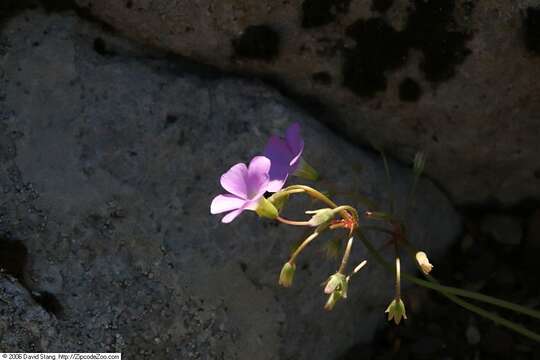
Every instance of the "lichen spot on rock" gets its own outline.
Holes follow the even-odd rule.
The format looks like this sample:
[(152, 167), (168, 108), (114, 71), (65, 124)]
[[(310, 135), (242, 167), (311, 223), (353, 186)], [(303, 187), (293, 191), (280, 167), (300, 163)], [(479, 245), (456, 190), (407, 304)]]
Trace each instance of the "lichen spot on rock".
[(385, 13), (386, 12), (390, 9), (394, 2), (394, 0), (372, 0), (371, 10), (374, 11), (381, 13)]
[(302, 28), (312, 28), (322, 26), (329, 24), (335, 20), (338, 13), (344, 14), (348, 12), (351, 0), (305, 0), (302, 4)]
[(374, 97), (377, 92), (386, 90), (387, 85), (386, 74), (388, 70), (395, 69), (404, 64), (407, 59), (408, 53), (407, 45), (401, 33), (397, 31), (381, 18), (371, 18), (366, 20), (359, 19), (347, 28), (347, 35), (355, 40), (356, 47), (344, 50), (343, 76), (344, 85), (357, 95), (364, 97)]
[[(453, 0), (413, 0), (413, 5), (409, 10), (405, 28), (400, 31), (393, 28), (384, 17), (375, 17), (367, 19), (358, 19), (347, 28), (346, 34), (356, 42), (355, 48), (344, 49), (344, 59), (342, 71), (344, 80), (343, 85), (360, 97), (373, 97), (378, 92), (386, 90), (387, 78), (391, 71), (401, 67), (407, 62), (409, 50), (413, 49), (422, 53), (419, 67), (427, 81), (434, 83), (446, 81), (455, 76), (457, 66), (462, 64), (471, 52), (465, 45), (472, 35), (468, 30), (456, 25), (455, 13), (455, 5)], [(374, 1), (375, 9), (385, 10), (384, 2)]]
[(540, 55), (540, 8), (528, 7), (525, 16), (523, 20), (524, 34), (525, 45), (528, 51), (536, 55)]
[(279, 55), (280, 37), (276, 31), (267, 25), (254, 25), (246, 28), (240, 36), (232, 40), (232, 44), (236, 57), (243, 58), (266, 61), (271, 61), (276, 59)]
[(414, 0), (414, 8), (410, 11), (404, 34), (410, 47), (423, 52), (423, 59), (420, 63), (420, 69), (424, 74), (427, 80), (434, 83), (445, 81), (454, 76), (456, 67), (464, 62), (466, 57), (472, 52), (465, 46), (471, 34), (464, 30), (458, 31), (454, 14), (455, 8), (455, 0)]
[(400, 83), (399, 88), (399, 97), (401, 101), (412, 102), (416, 102), (421, 97), (422, 93), (421, 87), (416, 81), (411, 78), (407, 77)]

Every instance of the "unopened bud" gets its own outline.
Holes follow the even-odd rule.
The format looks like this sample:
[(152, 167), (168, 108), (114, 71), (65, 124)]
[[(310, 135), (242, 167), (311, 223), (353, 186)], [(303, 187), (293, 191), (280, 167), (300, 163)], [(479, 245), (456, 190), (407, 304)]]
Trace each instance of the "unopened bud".
[(422, 271), (426, 275), (430, 273), (434, 266), (430, 263), (428, 258), (425, 252), (421, 251), (420, 251), (416, 253), (416, 259)]
[(326, 294), (330, 294), (337, 290), (341, 289), (343, 286), (344, 281), (345, 283), (345, 275), (344, 275), (340, 273), (335, 273), (335, 274), (329, 277), (324, 288), (324, 293)]
[(331, 311), (339, 300), (347, 298), (348, 284), (348, 279), (342, 274), (338, 272), (329, 277), (326, 283), (324, 290), (325, 294), (329, 294), (329, 297), (324, 307), (326, 311)]
[(271, 219), (276, 219), (276, 218), (279, 214), (277, 209), (269, 200), (264, 197), (262, 197), (259, 202), (258, 201), (257, 207), (255, 210), (257, 214), (261, 217), (265, 217)]
[(335, 214), (335, 213), (334, 209), (326, 208), (322, 208), (324, 209), (320, 209), (311, 211), (306, 211), (306, 214), (313, 214), (312, 218), (308, 221), (309, 225), (315, 227), (323, 224), (328, 222), (334, 218)]
[(278, 213), (281, 212), (285, 204), (289, 198), (289, 195), (283, 195), (282, 193), (278, 192), (276, 193), (275, 193), (271, 196), (268, 199), (278, 211)]
[(398, 326), (402, 318), (407, 319), (404, 302), (402, 301), (400, 297), (398, 300), (394, 299), (388, 307), (385, 312), (386, 313), (388, 314), (388, 321), (394, 320), (395, 324)]
[(414, 173), (418, 176), (421, 175), (424, 170), (426, 159), (425, 154), (422, 152), (417, 152), (414, 159), (413, 168)]
[(338, 293), (343, 298), (347, 298), (348, 283), (345, 275), (338, 272), (329, 277), (326, 283), (324, 290), (324, 294)]
[(279, 278), (278, 284), (281, 286), (286, 287), (290, 287), (292, 284), (296, 267), (297, 266), (293, 263), (289, 262), (285, 263), (281, 271)]
[(329, 311), (333, 310), (334, 307), (337, 302), (342, 299), (342, 297), (338, 292), (334, 292), (330, 294), (326, 303), (324, 307), (325, 310)]
[(294, 175), (298, 177), (313, 181), (316, 181), (319, 177), (317, 171), (302, 158), (300, 158), (299, 164), (296, 170), (293, 174)]

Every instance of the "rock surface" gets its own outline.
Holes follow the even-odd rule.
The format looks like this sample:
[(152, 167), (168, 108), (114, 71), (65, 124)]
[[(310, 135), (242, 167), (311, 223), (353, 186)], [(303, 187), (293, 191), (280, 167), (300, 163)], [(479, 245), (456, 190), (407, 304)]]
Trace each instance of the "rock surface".
[(523, 230), (522, 219), (515, 216), (500, 214), (489, 214), (483, 218), (481, 226), (482, 231), (490, 236), (501, 244), (514, 245), (518, 245), (521, 241), (523, 237)]
[(1, 316), (0, 325), (0, 351), (4, 352), (10, 349), (19, 352), (39, 352), (45, 349), (55, 346), (58, 340), (56, 328), (58, 324), (54, 316), (50, 315), (45, 309), (36, 302), (25, 288), (14, 278), (6, 274), (0, 273), (0, 312)]
[[(28, 11), (6, 23), (1, 31), (0, 72), (0, 244), (9, 249), (6, 263), (20, 272), (18, 280), (34, 294), (46, 294), (48, 315), (21, 293), (21, 311), (37, 311), (36, 319), (54, 319), (49, 326), (30, 335), (16, 332), (13, 342), (2, 341), (0, 351), (18, 351), (20, 341), (31, 341), (39, 351), (119, 351), (127, 358), (220, 359), (332, 359), (357, 341), (370, 339), (377, 324), (384, 320), (383, 312), (392, 292), (392, 278), (374, 263), (361, 272), (351, 286), (349, 300), (326, 314), (320, 284), (336, 267), (335, 261), (324, 261), (315, 246), (300, 260), (295, 286), (289, 290), (277, 288), (277, 274), (295, 242), (305, 235), (302, 231), (258, 220), (253, 213), (245, 214), (228, 227), (209, 214), (209, 202), (219, 191), (218, 178), (229, 166), (259, 153), (270, 134), (282, 132), (293, 119), (303, 124), (307, 160), (321, 171), (324, 180), (318, 186), (357, 206), (355, 195), (364, 194), (381, 203), (388, 200), (384, 170), (378, 157), (347, 144), (273, 90), (262, 84), (195, 71), (192, 65), (160, 59), (74, 16)], [(410, 219), (412, 238), (436, 260), (460, 232), (460, 220), (447, 198), (427, 179), (418, 185), (418, 197)], [(392, 162), (396, 194), (406, 194), (412, 180), (409, 170)], [(354, 256), (356, 262), (366, 257), (365, 250), (356, 245)], [(292, 204), (289, 211), (298, 214), (301, 206)], [(0, 317), (0, 328), (6, 328), (5, 317)]]
[(540, 198), (540, 165), (538, 161), (540, 124), (540, 23), (540, 2), (536, 0), (505, 1), (437, 0), (321, 0), (262, 1), (245, 0), (232, 3), (214, 0), (172, 2), (168, 0), (75, 0), (78, 4), (107, 23), (138, 40), (229, 71), (257, 74), (284, 85), (289, 92), (321, 103), (327, 111), (316, 116), (356, 142), (376, 143), (407, 162), (419, 148), (429, 154), (428, 172), (460, 203), (475, 203), (495, 199), (506, 205), (531, 197)]

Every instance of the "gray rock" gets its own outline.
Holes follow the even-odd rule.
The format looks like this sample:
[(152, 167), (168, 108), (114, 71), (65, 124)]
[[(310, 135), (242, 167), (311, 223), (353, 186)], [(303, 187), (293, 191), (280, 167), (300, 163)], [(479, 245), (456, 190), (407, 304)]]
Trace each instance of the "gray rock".
[[(356, 194), (366, 195), (381, 203), (387, 203), (388, 195), (382, 162), (375, 156), (343, 141), (275, 91), (261, 83), (194, 72), (190, 65), (158, 59), (74, 16), (26, 12), (8, 22), (1, 31), (6, 50), (0, 58), (5, 96), (0, 103), (0, 188), (2, 192), (0, 237), (20, 240), (28, 249), (28, 262), (23, 279), (30, 290), (51, 292), (63, 308), (56, 316), (58, 341), (42, 344), (42, 351), (119, 351), (127, 358), (219, 359), (330, 359), (356, 342), (370, 339), (392, 294), (392, 277), (373, 262), (353, 280), (348, 301), (326, 314), (320, 283), (337, 268), (335, 261), (324, 261), (314, 245), (300, 260), (294, 288), (287, 290), (277, 287), (277, 276), (293, 245), (305, 235), (304, 231), (258, 220), (254, 213), (243, 214), (234, 224), (224, 225), (208, 213), (211, 199), (220, 191), (218, 177), (230, 166), (259, 153), (270, 134), (282, 132), (292, 120), (301, 122), (306, 144), (305, 157), (326, 179), (316, 185), (335, 194), (338, 201), (357, 205)], [(460, 231), (460, 219), (446, 197), (430, 181), (419, 182), (417, 202), (408, 215), (413, 240), (436, 261)], [(391, 162), (395, 194), (406, 195), (412, 180), (410, 170)], [(299, 217), (304, 206), (317, 206), (302, 200), (291, 202), (289, 211)], [(353, 253), (355, 263), (368, 256), (359, 243)], [(106, 41), (108, 52), (94, 52), (95, 39)]]
[(3, 273), (0, 273), (0, 312), (2, 315), (0, 318), (0, 352), (9, 352), (13, 351), (22, 352), (41, 352), (51, 347), (51, 342), (55, 342), (57, 338), (57, 333), (56, 329), (57, 323), (56, 319), (48, 313), (38, 304), (34, 301), (26, 289), (20, 285), (16, 279)]
[(502, 244), (512, 245), (516, 245), (520, 243), (523, 237), (523, 233), (522, 220), (518, 217), (506, 215), (492, 214), (485, 216), (482, 220), (481, 227), (482, 231), (490, 235), (498, 242)]
[(540, 123), (538, 116), (540, 112), (540, 57), (536, 37), (540, 3), (536, 0), (474, 2), (470, 0), (394, 0), (387, 11), (376, 6), (374, 0), (294, 0), (283, 2), (268, 0), (243, 0), (232, 3), (212, 0), (201, 0), (196, 3), (165, 0), (144, 1), (76, 0), (79, 4), (113, 27), (138, 40), (229, 71), (257, 74), (275, 79), (291, 92), (319, 101), (328, 111), (317, 115), (354, 141), (369, 144), (373, 142), (385, 147), (402, 160), (411, 161), (416, 151), (423, 148), (429, 155), (428, 172), (460, 203), (476, 203), (493, 198), (509, 205), (529, 197), (540, 197), (540, 170), (538, 162)]

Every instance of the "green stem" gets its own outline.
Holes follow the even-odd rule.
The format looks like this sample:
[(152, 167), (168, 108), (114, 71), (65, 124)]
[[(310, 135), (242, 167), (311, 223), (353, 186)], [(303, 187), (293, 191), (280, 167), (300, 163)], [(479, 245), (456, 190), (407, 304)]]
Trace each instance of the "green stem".
[[(326, 196), (317, 190), (305, 185), (292, 185), (284, 189), (284, 191), (297, 190), (299, 189), (304, 191), (310, 196), (327, 204), (330, 208), (334, 209), (339, 206)], [(353, 207), (349, 206), (344, 206), (344, 208), (352, 212), (354, 219), (358, 222), (359, 217), (357, 211)], [(345, 218), (349, 217), (346, 210), (343, 210), (339, 213)]]
[(347, 211), (353, 214), (353, 218), (357, 221), (358, 221), (358, 214), (356, 210), (356, 209), (351, 206), (347, 205), (342, 205), (335, 208), (333, 209), (343, 215), (343, 211)]
[(465, 301), (454, 295), (448, 293), (442, 292), (440, 293), (455, 303), (472, 312), (491, 320), (496, 323), (501, 325), (520, 334), (538, 342), (540, 342), (540, 335), (526, 328), (519, 324), (515, 323), (483, 309), (475, 305), (469, 303)]
[[(520, 325), (503, 318), (495, 314), (491, 313), (476, 306), (460, 299), (453, 295), (457, 295), (471, 298), (488, 302), (486, 298), (490, 299), (489, 303), (500, 306), (530, 315), (530, 316), (537, 317), (536, 311), (514, 304), (480, 294), (464, 290), (441, 285), (417, 278), (407, 273), (401, 272), (403, 278), (420, 286), (426, 287), (439, 292), (461, 306), (479, 315), (487, 318), (495, 322), (527, 337), (536, 341), (540, 342), (540, 335), (529, 330)], [(393, 266), (380, 255), (373, 246), (361, 232), (357, 230), (359, 237), (370, 253), (374, 256), (376, 260), (388, 270), (393, 271)]]
[(305, 192), (312, 197), (321, 201), (325, 203), (330, 207), (333, 208), (337, 207), (337, 204), (335, 203), (326, 196), (320, 192), (308, 186), (302, 185), (292, 185), (284, 189), (284, 191), (295, 190), (301, 190)]
[(317, 237), (326, 229), (326, 226), (318, 226), (312, 234), (305, 239), (301, 244), (294, 252), (291, 256), (289, 260), (289, 263), (294, 263), (299, 254), (303, 251), (305, 247)]
[(401, 297), (401, 273), (400, 260), (399, 256), (400, 255), (396, 256), (395, 265), (396, 270), (395, 271), (396, 275), (395, 288), (395, 297), (396, 301), (399, 301)]
[(406, 210), (405, 215), (409, 214), (411, 209), (413, 208), (415, 203), (414, 198), (417, 186), (419, 180), (420, 174), (414, 174), (413, 184), (412, 184), (411, 188), (406, 204)]
[(301, 193), (305, 191), (301, 189), (292, 189), (294, 190), (281, 191), (272, 195), (273, 198), (276, 199), (293, 194), (297, 193)]
[[(504, 308), (528, 315), (535, 318), (540, 319), (540, 312), (525, 307), (492, 297), (467, 290), (440, 285), (432, 279), (428, 281), (417, 278), (402, 271), (401, 276), (405, 279), (416, 284), (439, 292), (461, 306), (475, 313), (536, 341), (540, 342), (540, 335), (529, 330), (522, 326), (476, 306), (465, 301), (455, 296), (461, 296), (481, 301)], [(294, 185), (283, 190), (302, 190), (312, 197), (317, 199), (325, 203), (332, 208), (338, 207), (335, 203), (323, 194), (316, 190), (307, 186), (301, 185)], [(393, 266), (385, 260), (366, 238), (360, 230), (356, 229), (362, 242), (375, 258), (380, 263), (390, 271), (394, 270)], [(293, 255), (292, 260), (296, 257), (304, 247), (312, 241), (318, 235), (317, 231), (307, 239)], [(354, 208), (353, 215), (358, 222), (358, 215)], [(344, 209), (341, 214), (345, 217), (348, 215)], [(385, 162), (385, 168), (389, 167), (384, 156)]]
[[(440, 291), (480, 301), (503, 308), (533, 317), (533, 318), (540, 319), (540, 311), (539, 311), (504, 300), (479, 293), (463, 289), (441, 285), (438, 282), (434, 277), (427, 275), (428, 280), (437, 287), (431, 289)], [(403, 242), (409, 253), (409, 254), (416, 264), (415, 255), (417, 251), (412, 246), (405, 238)], [(378, 231), (389, 234), (393, 234), (391, 230), (375, 226), (362, 226), (363, 229)], [(413, 282), (417, 281), (424, 281), (408, 274), (404, 274), (404, 277)], [(429, 287), (428, 282), (416, 283), (421, 286)]]
[(280, 216), (276, 216), (276, 220), (277, 220), (282, 223), (289, 225), (298, 226), (310, 226), (309, 222), (307, 221), (295, 221), (284, 218)]
[(538, 311), (519, 305), (503, 300), (463, 289), (451, 287), (420, 279), (404, 272), (403, 277), (404, 278), (418, 285), (438, 291), (460, 296), (484, 302), (533, 317), (533, 318), (540, 319), (540, 314)]
[(381, 149), (380, 153), (383, 160), (386, 176), (387, 183), (390, 199), (390, 212), (393, 216), (395, 209), (395, 196), (392, 185), (392, 181), (388, 163), (385, 153)]
[(344, 255), (342, 259), (341, 264), (339, 268), (338, 273), (345, 274), (346, 266), (348, 262), (354, 239), (355, 238), (351, 236), (348, 241), (344, 254)]

